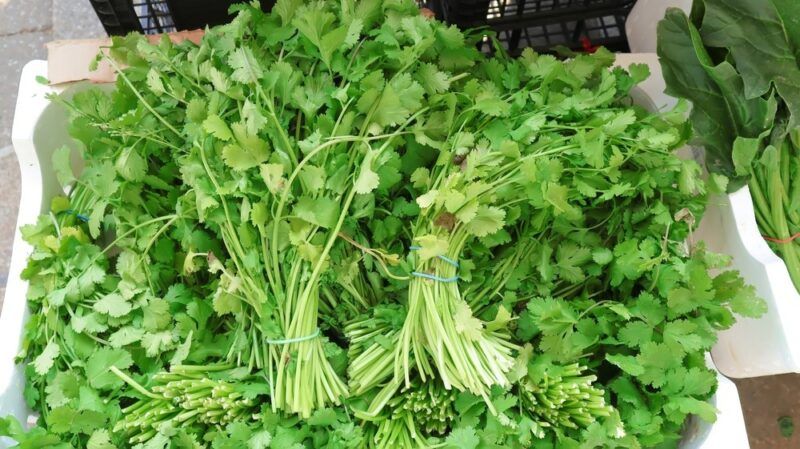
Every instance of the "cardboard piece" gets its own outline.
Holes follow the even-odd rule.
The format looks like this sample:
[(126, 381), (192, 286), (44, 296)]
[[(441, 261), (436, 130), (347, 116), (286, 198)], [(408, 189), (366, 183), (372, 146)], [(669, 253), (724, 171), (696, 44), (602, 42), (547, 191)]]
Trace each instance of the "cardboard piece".
[[(97, 70), (90, 72), (89, 67), (98, 53), (102, 51), (112, 43), (110, 37), (100, 39), (58, 40), (46, 44), (48, 55), (48, 79), (52, 85), (68, 82), (87, 80), (97, 83), (113, 82), (116, 78), (114, 71), (106, 61), (100, 61)], [(188, 40), (198, 44), (202, 38), (204, 30), (196, 30), (165, 33), (172, 41), (176, 43)], [(156, 43), (162, 38), (161, 34), (147, 36), (152, 43)]]

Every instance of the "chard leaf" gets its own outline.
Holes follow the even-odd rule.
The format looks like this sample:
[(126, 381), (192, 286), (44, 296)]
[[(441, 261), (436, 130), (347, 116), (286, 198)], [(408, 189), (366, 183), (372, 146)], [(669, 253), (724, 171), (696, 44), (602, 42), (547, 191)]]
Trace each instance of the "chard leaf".
[[(791, 113), (789, 124), (790, 128), (800, 121), (800, 70), (778, 10), (770, 1), (758, 2), (747, 0), (704, 0), (705, 12), (700, 30), (705, 45), (728, 49), (743, 80), (745, 98), (752, 99), (765, 96), (773, 84)], [(785, 17), (790, 11), (784, 10)], [(795, 7), (795, 13), (800, 10)]]
[(733, 143), (738, 136), (755, 138), (770, 127), (776, 111), (777, 104), (774, 97), (747, 99), (743, 80), (731, 64), (725, 61), (715, 65), (704, 46), (699, 32), (682, 11), (671, 8), (658, 26), (658, 52), (667, 86), (667, 94), (687, 98), (694, 104), (690, 119), (707, 151), (707, 162), (712, 170), (720, 171), (731, 179), (728, 187), (730, 191), (738, 189), (746, 179), (736, 175), (731, 154)]

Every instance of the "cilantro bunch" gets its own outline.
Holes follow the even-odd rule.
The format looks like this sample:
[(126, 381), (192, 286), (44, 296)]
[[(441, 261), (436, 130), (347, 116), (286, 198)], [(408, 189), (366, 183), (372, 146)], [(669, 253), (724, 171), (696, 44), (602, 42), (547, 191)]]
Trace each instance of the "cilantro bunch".
[[(604, 51), (563, 60), (527, 51), (518, 59), (483, 56), (474, 48), (479, 36), (422, 17), (413, 2), (400, 0), (309, 2), (282, 0), (267, 14), (257, 4), (239, 5), (232, 23), (207, 30), (201, 43), (151, 43), (137, 35), (114, 39), (107, 58), (119, 73), (113, 90), (89, 89), (58, 101), (68, 108), (75, 145), (55, 152), (54, 162), (68, 195), (54, 198), (50, 212), (22, 231), (34, 250), (25, 271), (31, 315), (19, 361), (26, 363), (25, 398), (40, 415), (39, 426), (27, 433), (11, 418), (0, 420), (0, 432), (27, 446), (173, 448), (520, 448), (669, 447), (677, 444), (682, 423), (691, 412), (712, 420), (715, 377), (703, 361), (717, 330), (732, 325), (735, 313), (757, 317), (764, 305), (733, 271), (717, 273), (727, 262), (692, 240), (692, 227), (702, 216), (708, 190), (697, 164), (673, 155), (690, 135), (681, 110), (654, 115), (630, 103), (629, 90), (648, 75), (645, 68), (609, 69), (614, 57)], [(69, 163), (76, 150), (85, 168), (76, 176)]]

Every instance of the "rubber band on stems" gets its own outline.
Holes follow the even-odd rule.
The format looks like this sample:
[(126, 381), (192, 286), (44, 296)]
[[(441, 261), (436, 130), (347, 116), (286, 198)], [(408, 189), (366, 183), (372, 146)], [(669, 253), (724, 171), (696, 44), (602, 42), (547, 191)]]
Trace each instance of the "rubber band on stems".
[(276, 345), (283, 345), (287, 344), (298, 343), (310, 340), (317, 338), (320, 334), (320, 330), (318, 327), (313, 333), (305, 336), (287, 339), (267, 339), (266, 342), (267, 344)]
[(789, 237), (783, 239), (775, 238), (764, 235), (761, 236), (767, 241), (778, 244), (784, 244), (791, 243), (795, 240), (799, 238), (800, 238), (800, 232), (797, 233)]
[(60, 211), (59, 214), (64, 214), (73, 215), (79, 220), (85, 222), (89, 222), (90, 218), (88, 216), (78, 213), (75, 211), (71, 209)]
[[(451, 283), (456, 282), (460, 279), (457, 275), (452, 277), (443, 278), (432, 274), (422, 272), (412, 271), (411, 275), (422, 278), (445, 283)], [(459, 262), (448, 257), (442, 255), (438, 255), (437, 258), (459, 269)], [(415, 251), (422, 248), (418, 246), (410, 246), (409, 249)]]
[(411, 275), (422, 278), (445, 283), (451, 283), (459, 281), (459, 276), (455, 276), (447, 278), (443, 278), (432, 274), (413, 271)]

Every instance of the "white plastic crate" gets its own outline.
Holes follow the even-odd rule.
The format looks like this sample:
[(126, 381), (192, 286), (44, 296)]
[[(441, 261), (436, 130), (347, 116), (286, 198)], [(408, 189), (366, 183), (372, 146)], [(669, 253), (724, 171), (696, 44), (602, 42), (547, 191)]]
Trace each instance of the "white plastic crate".
[(637, 0), (637, 1), (626, 20), (625, 27), (630, 50), (633, 53), (648, 53), (655, 52), (657, 47), (657, 24), (664, 16), (667, 9), (671, 7), (676, 7), (688, 12), (691, 10), (692, 0)]
[[(22, 173), (22, 195), (18, 220), (19, 225), (35, 222), (39, 214), (48, 210), (49, 199), (60, 192), (51, 163), (51, 153), (61, 145), (72, 143), (66, 132), (66, 113), (58, 106), (50, 103), (44, 96), (50, 93), (67, 93), (75, 87), (55, 88), (38, 84), (34, 78), (47, 75), (46, 61), (32, 61), (23, 68), (12, 133), (12, 139)], [(22, 397), (24, 382), (23, 370), (13, 362), (20, 345), (24, 324), (28, 317), (25, 296), (28, 284), (19, 278), (31, 248), (22, 241), (20, 233), (16, 232), (13, 245), (13, 253), (3, 309), (0, 319), (0, 417), (12, 413), (23, 423), (33, 421), (29, 419), (30, 412)], [(719, 411), (718, 419), (713, 425), (692, 417), (687, 423), (681, 449), (749, 449), (737, 390), (734, 384), (722, 375), (718, 375), (719, 387), (711, 401)], [(637, 101), (660, 108), (664, 106), (658, 85), (658, 65), (653, 66), (653, 55), (620, 55), (619, 64), (625, 66), (632, 62), (644, 62), (650, 64), (657, 81), (649, 81), (636, 92)], [(0, 448), (9, 447), (9, 442), (0, 440)], [(709, 365), (714, 366), (709, 357)]]
[(715, 363), (725, 375), (737, 378), (753, 377), (787, 373), (800, 373), (800, 328), (796, 321), (800, 316), (800, 296), (793, 284), (785, 264), (769, 247), (761, 235), (757, 225), (749, 188), (745, 187), (733, 193), (715, 197), (697, 233), (697, 238), (705, 240), (711, 250), (728, 254), (733, 257), (732, 268), (740, 271), (746, 282), (754, 286), (758, 295), (767, 301), (768, 312), (760, 319), (739, 319), (733, 327), (719, 334), (719, 340), (712, 352)]

